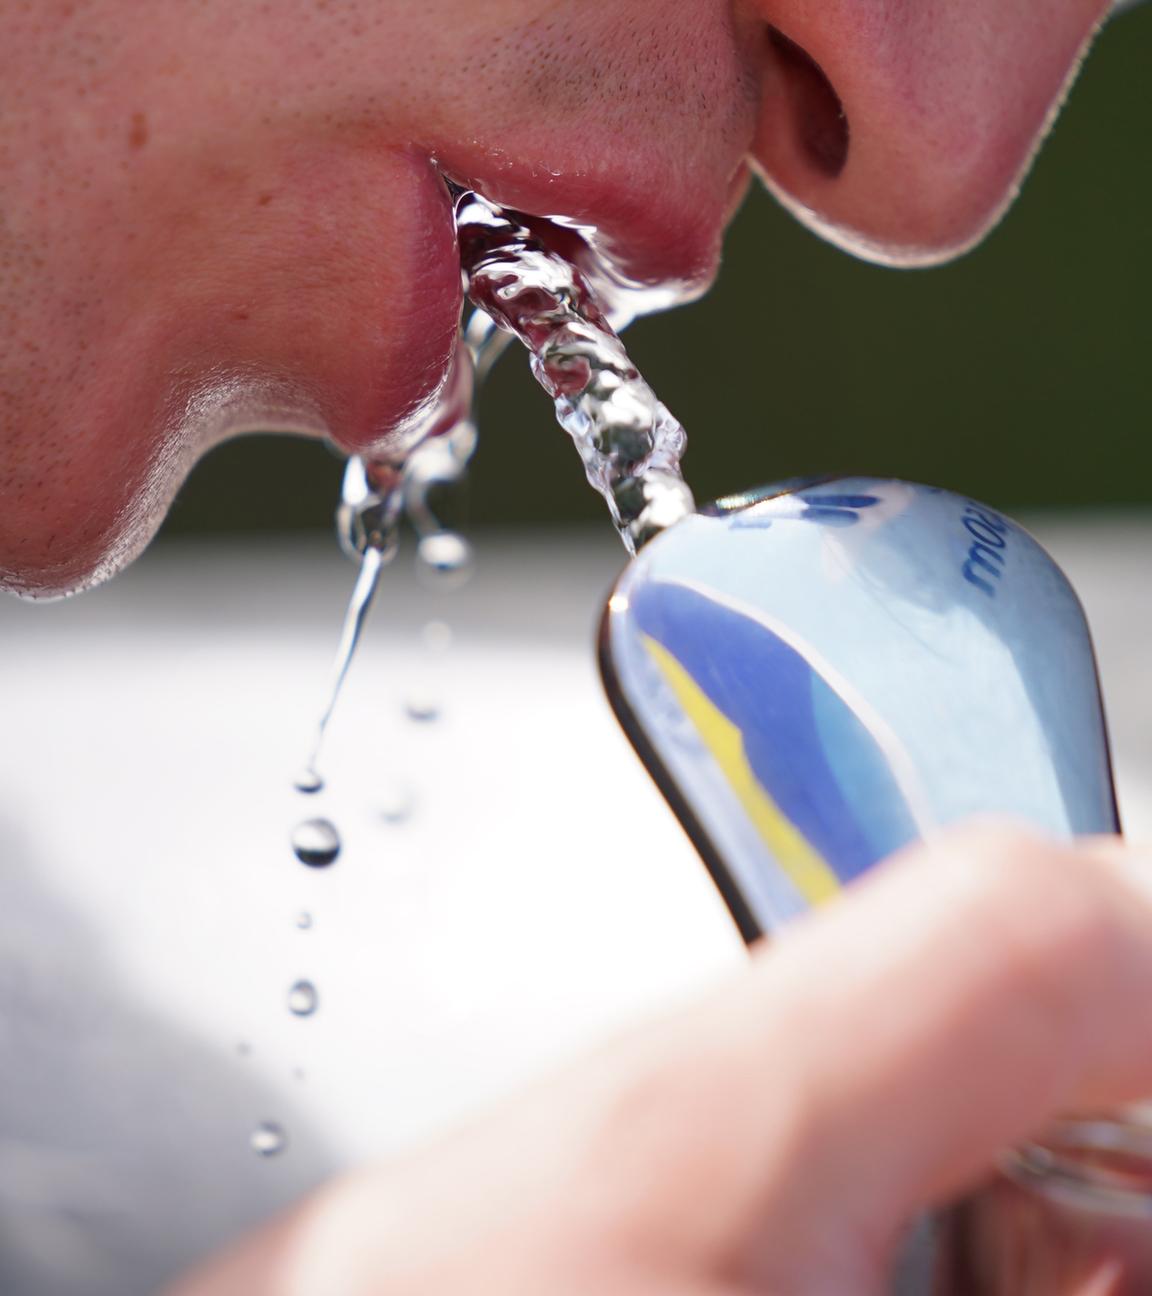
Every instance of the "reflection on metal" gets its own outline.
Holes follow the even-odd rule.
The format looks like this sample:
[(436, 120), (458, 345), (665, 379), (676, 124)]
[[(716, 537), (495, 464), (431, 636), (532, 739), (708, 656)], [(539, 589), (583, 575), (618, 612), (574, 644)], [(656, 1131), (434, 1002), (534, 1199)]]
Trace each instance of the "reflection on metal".
[[(719, 501), (653, 539), (623, 573), (606, 605), (601, 632), (601, 665), (609, 695), (626, 731), (709, 867), (743, 934), (749, 941), (829, 897), (889, 852), (975, 813), (1014, 816), (1060, 837), (1118, 832), (1108, 744), (1090, 635), (1077, 597), (1059, 568), (1027, 531), (989, 507), (944, 491), (896, 481), (856, 478), (795, 482)], [(1123, 1296), (1152, 1292), (1152, 1128), (1146, 1111), (1063, 1121), (1042, 1141), (1014, 1151), (988, 1187), (915, 1232), (893, 1278), (898, 1296)]]
[(620, 578), (604, 618), (601, 657), (610, 695), (626, 729), (709, 865), (747, 937), (758, 935), (817, 902), (900, 846), (974, 813), (1019, 817), (1060, 836), (1117, 831), (1108, 749), (1090, 638), (1078, 600), (1057, 566), (1025, 531), (990, 508), (943, 491), (894, 481), (842, 479), (731, 497), (652, 540)]

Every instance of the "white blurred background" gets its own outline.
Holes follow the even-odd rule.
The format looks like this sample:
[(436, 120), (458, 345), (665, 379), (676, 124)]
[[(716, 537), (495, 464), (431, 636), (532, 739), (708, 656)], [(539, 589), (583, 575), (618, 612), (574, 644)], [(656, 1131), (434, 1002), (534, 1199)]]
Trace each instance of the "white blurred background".
[[(353, 570), (325, 538), (246, 546), (200, 541), (158, 548), (110, 586), (61, 605), (0, 604), (0, 1290), (8, 1296), (132, 1296), (269, 1213), (330, 1173), (421, 1140), (612, 1031), (740, 965), (742, 948), (696, 857), (617, 729), (599, 689), (592, 644), (600, 605), (623, 557), (607, 529), (482, 542), (474, 582), (456, 594), (420, 590), (404, 554), (385, 580), (323, 760), (329, 789), (313, 798), (292, 791), (322, 699)], [(1152, 711), (1146, 666), (1152, 617), (1152, 525), (1086, 516), (1034, 526), (1080, 588), (1097, 636), (1127, 829), (1152, 835)], [(318, 871), (298, 863), (288, 842), (294, 824), (316, 814), (331, 818), (344, 838), (338, 862)], [(280, 1156), (257, 1158), (248, 1138), (262, 1120), (281, 1124), (288, 1142)], [(288, 1013), (287, 990), (301, 977), (316, 984), (320, 1008), (308, 1019)], [(432, 620), (452, 627), (451, 647), (430, 652), (421, 628)], [(438, 706), (436, 720), (411, 719), (409, 701)]]

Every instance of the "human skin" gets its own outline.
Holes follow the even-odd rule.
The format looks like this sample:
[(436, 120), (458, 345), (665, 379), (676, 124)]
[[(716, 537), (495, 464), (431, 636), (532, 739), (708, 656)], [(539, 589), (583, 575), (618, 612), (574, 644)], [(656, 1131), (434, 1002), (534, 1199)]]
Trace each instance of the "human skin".
[(220, 0), (144, 5), (138, 0), (0, 0), (0, 586), (32, 596), (71, 592), (110, 574), (145, 544), (190, 465), (205, 448), (244, 429), (273, 427), (329, 437), (348, 451), (395, 445), (442, 383), (453, 345), (461, 292), (442, 172), (533, 215), (558, 215), (597, 226), (601, 251), (622, 275), (687, 296), (714, 274), (722, 230), (751, 166), (806, 221), (859, 254), (904, 265), (944, 260), (976, 241), (1006, 203), (1108, 0), (508, 0)]
[[(1056, 1113), (1097, 1109), (1152, 1093), (1152, 1032), (1144, 1025), (1152, 982), (1152, 858), (1105, 840), (1074, 848), (982, 824), (888, 862), (825, 911), (798, 922), (756, 955), (748, 971), (661, 1022), (637, 1031), (435, 1149), (342, 1179), (176, 1285), (166, 1296), (452, 1296), (464, 1290), (512, 1296), (656, 1296), (888, 1296), (893, 1254), (911, 1219), (988, 1177), (999, 1151), (1037, 1132)], [(1088, 1262), (1081, 1287), (1059, 1286), (1060, 1296), (1097, 1296), (1122, 1290), (1108, 1281), (1107, 1263)]]
[[(348, 451), (400, 444), (444, 381), (454, 342), (461, 292), (443, 173), (519, 210), (595, 226), (599, 249), (620, 276), (688, 298), (714, 275), (722, 232), (751, 168), (805, 221), (856, 254), (903, 266), (942, 262), (973, 244), (1003, 210), (1104, 11), (1107, 0), (398, 0), (207, 0), (146, 6), (131, 0), (0, 0), (0, 588), (36, 597), (72, 592), (109, 575), (143, 547), (195, 457), (226, 436), (269, 426), (329, 438)], [(1152, 1042), (1136, 1032), (1152, 980), (1152, 912), (1114, 865), (1115, 849), (1079, 852), (987, 832), (895, 866), (758, 956), (750, 973), (671, 1021), (640, 1032), (539, 1094), (423, 1158), (341, 1179), (176, 1289), (183, 1296), (362, 1296), (375, 1292), (866, 1293), (878, 1290), (895, 1235), (912, 1212), (971, 1183), (999, 1150), (1065, 1108), (1152, 1091)], [(852, 963), (852, 984), (812, 995), (830, 961)], [(978, 1058), (978, 1095), (954, 1082)]]

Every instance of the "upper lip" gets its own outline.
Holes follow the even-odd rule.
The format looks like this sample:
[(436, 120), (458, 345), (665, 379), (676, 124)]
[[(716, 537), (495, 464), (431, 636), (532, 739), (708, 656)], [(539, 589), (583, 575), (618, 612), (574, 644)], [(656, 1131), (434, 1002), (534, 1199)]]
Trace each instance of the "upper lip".
[(723, 227), (742, 189), (747, 171), (741, 162), (713, 192), (687, 185), (684, 177), (653, 175), (647, 161), (622, 151), (597, 168), (550, 169), (517, 163), (474, 145), (438, 149), (434, 160), (447, 178), (464, 187), (471, 188), (498, 205), (579, 233), (603, 268), (622, 288), (635, 290), (650, 302), (649, 309), (691, 299), (709, 286), (717, 269)]
[(620, 147), (594, 169), (580, 165), (544, 167), (468, 141), (415, 150), (409, 157), (425, 175), (425, 212), (444, 229), (423, 243), (409, 269), (409, 293), (433, 303), (434, 328), (427, 312), (413, 319), (413, 327), (396, 339), (387, 364), (408, 379), (393, 386), (390, 404), (378, 406), (371, 419), (359, 425), (329, 423), (328, 434), (347, 449), (369, 453), (397, 448), (422, 426), (451, 370), (451, 349), (444, 351), (434, 366), (427, 361), (427, 337), (455, 333), (460, 307), (459, 293), (447, 291), (447, 277), (458, 283), (456, 263), (445, 258), (445, 247), (455, 238), (448, 184), (474, 190), (490, 201), (529, 219), (542, 238), (578, 261), (594, 283), (617, 293), (618, 315), (626, 317), (690, 300), (706, 289), (716, 274), (724, 225), (743, 189), (748, 172), (741, 161), (715, 184), (698, 184), (686, 171), (674, 177), (656, 173), (646, 156)]
[(607, 150), (602, 164), (578, 160), (545, 167), (476, 144), (331, 148), (330, 141), (293, 141), (254, 158), (246, 151), (227, 169), (214, 158), (173, 178), (169, 171), (146, 174), (144, 197), (110, 190), (104, 227), (134, 230), (96, 287), (83, 368), (69, 367), (69, 332), (57, 322), (59, 381), (54, 387), (53, 422), (37, 461), (9, 493), (0, 523), (0, 584), (35, 595), (67, 593), (103, 579), (136, 555), (156, 528), (189, 466), (202, 451), (239, 431), (288, 429), (327, 437), (347, 451), (371, 454), (390, 448), (421, 423), (451, 371), (463, 295), (446, 176), (517, 212), (581, 229), (612, 280), (646, 292), (645, 308), (691, 297), (712, 280), (739, 160), (698, 182), (686, 166), (670, 176), (638, 148)]

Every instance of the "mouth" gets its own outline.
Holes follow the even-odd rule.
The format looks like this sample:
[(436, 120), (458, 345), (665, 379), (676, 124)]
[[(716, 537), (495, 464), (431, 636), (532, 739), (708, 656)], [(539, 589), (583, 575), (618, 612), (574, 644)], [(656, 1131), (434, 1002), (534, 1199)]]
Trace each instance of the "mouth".
[[(500, 7), (473, 6), (465, 31), (430, 22), (423, 7), (390, 6), (386, 38), (321, 41), (308, 24), (274, 6), (229, 44), (209, 22), (192, 59), (183, 27), (120, 74), (60, 131), (58, 96), (21, 119), (19, 169), (0, 224), (0, 308), (6, 315), (0, 373), (0, 586), (32, 597), (70, 593), (109, 576), (144, 547), (191, 464), (210, 446), (245, 431), (275, 430), (325, 438), (349, 453), (393, 455), (418, 435), (452, 370), (463, 294), (448, 179), (511, 211), (590, 275), (617, 320), (694, 298), (713, 280), (723, 231), (754, 168), (805, 222), (845, 248), (903, 265), (934, 263), (971, 245), (1007, 201), (1106, 0), (1062, 0), (1066, 14), (1051, 35), (1025, 14), (1002, 41), (995, 23), (972, 23), (941, 0), (898, 41), (882, 22), (860, 23), (849, 0), (823, 6), (780, 0), (779, 28), (722, 1), (679, 0), (658, 10), (608, 3), (540, 7), (534, 0), (516, 25)], [(1001, 70), (1031, 60), (1026, 97)], [(936, 58), (941, 40), (964, 57)]]
[(41, 391), (39, 427), (14, 430), (0, 512), (0, 587), (28, 597), (57, 597), (95, 585), (129, 562), (147, 544), (189, 468), (212, 445), (249, 431), (287, 431), (327, 439), (348, 453), (393, 453), (409, 442), (437, 400), (452, 368), (463, 297), (448, 178), (526, 215), (550, 244), (596, 272), (622, 314), (642, 313), (699, 295), (714, 277), (723, 227), (747, 178), (738, 162), (713, 184), (669, 172), (627, 147), (546, 167), (476, 143), (421, 148), (317, 147), (286, 141), (264, 151), (259, 163), (215, 153), (186, 164), (176, 187), (167, 168), (150, 177), (145, 158), (130, 204), (123, 193), (100, 192), (85, 223), (90, 229), (116, 229), (121, 236), (57, 259), (38, 296), (46, 316), (77, 282), (92, 284), (82, 310), (47, 321), (57, 365)]
[(446, 149), (437, 158), (444, 178), (459, 188), (476, 190), (492, 203), (516, 214), (546, 244), (580, 266), (619, 315), (629, 319), (695, 300), (709, 288), (718, 269), (722, 233), (746, 192), (751, 172), (741, 159), (722, 183), (703, 196), (699, 191), (685, 193), (668, 175), (657, 172), (642, 157), (613, 157), (610, 170), (603, 164), (578, 164), (561, 171), (532, 166), (518, 168), (487, 152)]

